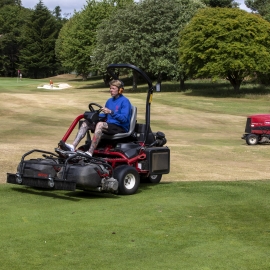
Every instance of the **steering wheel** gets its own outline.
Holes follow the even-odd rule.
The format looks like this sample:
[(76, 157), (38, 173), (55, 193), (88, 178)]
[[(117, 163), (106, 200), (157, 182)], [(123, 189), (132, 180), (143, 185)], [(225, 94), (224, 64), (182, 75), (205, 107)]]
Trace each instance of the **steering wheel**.
[[(96, 111), (100, 112), (102, 107), (104, 107), (96, 103), (90, 103), (89, 106), (89, 110), (92, 112)], [(93, 105), (100, 108), (98, 109), (100, 110), (94, 110)]]

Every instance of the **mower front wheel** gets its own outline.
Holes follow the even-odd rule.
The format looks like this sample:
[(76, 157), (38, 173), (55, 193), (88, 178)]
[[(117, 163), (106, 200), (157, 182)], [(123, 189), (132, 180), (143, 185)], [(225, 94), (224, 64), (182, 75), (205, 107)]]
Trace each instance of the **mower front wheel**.
[(246, 136), (246, 143), (249, 145), (254, 145), (258, 144), (259, 138), (257, 135), (253, 134), (250, 134)]
[(119, 194), (126, 195), (131, 195), (135, 193), (138, 189), (140, 182), (140, 178), (138, 173), (136, 169), (133, 167), (126, 165), (121, 165), (114, 170), (114, 178), (117, 179), (119, 186), (118, 188)]

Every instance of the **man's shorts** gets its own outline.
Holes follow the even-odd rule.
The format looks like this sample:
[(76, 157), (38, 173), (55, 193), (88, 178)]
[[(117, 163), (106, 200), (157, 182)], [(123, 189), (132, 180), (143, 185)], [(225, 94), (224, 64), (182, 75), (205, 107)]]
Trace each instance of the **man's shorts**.
[(104, 134), (113, 135), (119, 133), (125, 133), (126, 131), (121, 127), (117, 125), (109, 123), (107, 123), (108, 126), (108, 130), (102, 132), (106, 133)]

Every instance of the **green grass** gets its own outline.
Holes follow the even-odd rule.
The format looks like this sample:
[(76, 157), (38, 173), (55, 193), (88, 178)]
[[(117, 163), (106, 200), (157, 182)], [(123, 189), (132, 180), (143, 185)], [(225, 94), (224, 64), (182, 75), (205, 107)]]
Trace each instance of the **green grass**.
[[(248, 146), (241, 138), (245, 128), (246, 116), (255, 113), (270, 113), (269, 106), (270, 88), (249, 84), (245, 84), (240, 92), (236, 94), (226, 82), (211, 83), (205, 80), (187, 81), (187, 90), (183, 92), (179, 91), (179, 83), (162, 82), (162, 92), (154, 93), (151, 108), (151, 127), (153, 131), (164, 131), (171, 151), (171, 174), (164, 175), (159, 185), (141, 185), (138, 193), (132, 196), (116, 196), (108, 194), (98, 194), (82, 192), (48, 191), (6, 184), (0, 185), (0, 263), (0, 269), (158, 269), (199, 269), (203, 270), (230, 269), (270, 269), (269, 248), (270, 239), (269, 180), (269, 145)], [(69, 79), (53, 78), (53, 82), (67, 82), (73, 87), (62, 91), (54, 91), (36, 88), (41, 84), (48, 83), (50, 79), (36, 80), (25, 79), (17, 82), (16, 78), (0, 78), (0, 151), (0, 183), (6, 183), (6, 172), (14, 173), (22, 154), (34, 148), (53, 151), (75, 117), (86, 110), (90, 101), (103, 104), (109, 96), (108, 90), (99, 77), (84, 82), (76, 78)], [(145, 109), (146, 88), (141, 84), (135, 93), (126, 83), (125, 94), (138, 109), (138, 121), (143, 122)]]
[(58, 191), (50, 192), (36, 189), (5, 184), (0, 186), (0, 227), (1, 269), (160, 269), (269, 269), (270, 265), (269, 251), (270, 247), (270, 214), (269, 181), (243, 181), (239, 182), (188, 182), (162, 183), (158, 185), (151, 185), (142, 184), (138, 193), (132, 196), (122, 196), (88, 193), (81, 191), (74, 192)]

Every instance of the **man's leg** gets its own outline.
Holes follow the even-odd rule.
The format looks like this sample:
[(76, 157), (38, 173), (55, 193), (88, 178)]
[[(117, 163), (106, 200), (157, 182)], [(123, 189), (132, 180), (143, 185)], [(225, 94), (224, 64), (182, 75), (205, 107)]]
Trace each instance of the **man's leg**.
[(74, 151), (80, 142), (85, 136), (87, 131), (93, 129), (93, 127), (88, 121), (84, 121), (81, 126), (72, 144), (71, 145), (66, 143), (65, 143), (68, 148), (71, 150), (69, 151)]
[(81, 126), (72, 144), (74, 146), (75, 150), (76, 148), (80, 142), (85, 136), (87, 131), (91, 128), (90, 124), (86, 121), (84, 121)]
[(107, 130), (108, 128), (108, 124), (105, 122), (99, 122), (96, 126), (92, 141), (90, 147), (88, 151), (91, 154), (89, 155), (93, 155), (94, 151), (95, 150), (97, 146), (100, 141), (102, 134), (102, 132)]

